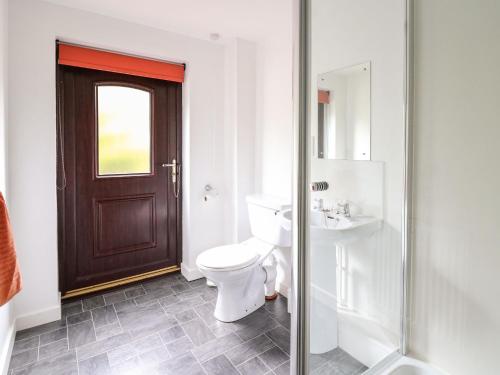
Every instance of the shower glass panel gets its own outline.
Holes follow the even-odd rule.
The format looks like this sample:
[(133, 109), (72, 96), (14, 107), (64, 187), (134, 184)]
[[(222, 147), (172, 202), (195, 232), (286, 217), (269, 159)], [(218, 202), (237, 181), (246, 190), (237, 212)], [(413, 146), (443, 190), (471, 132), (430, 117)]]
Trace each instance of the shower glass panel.
[(402, 0), (389, 0), (382, 3), (368, 0), (308, 0), (307, 71), (307, 145), (306, 167), (310, 188), (307, 194), (307, 270), (308, 326), (308, 374), (361, 374), (400, 349), (401, 331), (402, 281), (402, 218), (404, 194), (405, 130), (404, 82), (405, 66), (404, 23), (406, 19)]

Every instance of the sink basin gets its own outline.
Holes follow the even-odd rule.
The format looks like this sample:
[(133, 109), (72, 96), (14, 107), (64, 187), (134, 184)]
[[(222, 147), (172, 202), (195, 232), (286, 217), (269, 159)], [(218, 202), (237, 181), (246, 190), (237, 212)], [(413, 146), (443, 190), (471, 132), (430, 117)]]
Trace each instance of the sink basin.
[(360, 239), (368, 237), (378, 231), (381, 227), (381, 220), (371, 216), (355, 216), (349, 217), (337, 216), (333, 217), (323, 212), (316, 211), (312, 211), (310, 216), (311, 224), (311, 238), (313, 242), (320, 242), (323, 244), (327, 243), (338, 245), (346, 245)]
[(292, 210), (289, 209), (281, 212), (282, 222), (282, 227), (289, 231), (293, 230), (292, 229)]
[[(380, 219), (370, 216), (358, 216), (346, 217), (338, 215), (333, 216), (329, 213), (318, 211), (311, 211), (310, 220), (311, 225), (310, 229), (311, 239), (314, 243), (328, 245), (346, 245), (360, 239), (365, 238), (375, 233), (381, 228), (382, 222)], [(291, 230), (292, 214), (291, 210), (282, 211), (283, 225), (286, 229)]]

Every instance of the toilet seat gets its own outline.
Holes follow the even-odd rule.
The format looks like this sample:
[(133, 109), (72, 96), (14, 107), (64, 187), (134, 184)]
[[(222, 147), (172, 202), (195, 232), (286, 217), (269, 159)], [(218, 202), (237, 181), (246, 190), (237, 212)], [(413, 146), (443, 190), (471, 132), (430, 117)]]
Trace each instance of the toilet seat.
[(237, 270), (248, 267), (256, 262), (260, 256), (252, 247), (241, 244), (232, 244), (234, 245), (229, 245), (217, 247), (207, 250), (198, 256), (197, 261), (197, 266), (209, 269), (213, 271), (226, 271)]

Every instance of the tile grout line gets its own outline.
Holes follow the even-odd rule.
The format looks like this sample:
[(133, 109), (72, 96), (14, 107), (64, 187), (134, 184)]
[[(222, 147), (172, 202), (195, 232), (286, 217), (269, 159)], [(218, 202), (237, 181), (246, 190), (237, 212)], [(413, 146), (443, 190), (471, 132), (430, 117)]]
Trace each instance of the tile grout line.
[[(76, 361), (77, 375), (81, 374), (80, 373), (80, 367), (78, 359), (78, 351), (76, 347), (75, 348), (75, 357)], [(69, 345), (70, 345), (69, 340), (69, 327), (67, 324), (67, 339), (68, 351), (70, 350)], [(82, 302), (82, 310), (83, 308), (83, 300)], [(91, 315), (91, 320), (93, 316), (92, 317), (92, 312)], [(94, 330), (95, 332), (95, 327)]]
[[(168, 360), (172, 358), (173, 358), (172, 353), (170, 353), (169, 349), (167, 347), (167, 342), (166, 344), (162, 336), (159, 333), (160, 339), (165, 349), (169, 355), (169, 358), (165, 360)], [(173, 342), (172, 340), (171, 342)]]
[[(35, 346), (21, 350), (16, 353), (13, 352), (11, 356), (12, 357), (30, 350), (33, 350), (39, 347), (40, 345), (40, 335), (35, 335), (31, 337), (30, 337), (20, 340), (17, 341), (17, 343), (22, 341), (34, 339), (34, 338), (38, 337), (38, 344)], [(16, 341), (14, 341), (14, 346), (15, 348)]]
[(205, 368), (204, 367), (199, 361), (194, 354), (191, 353), (191, 354), (202, 370), (206, 375), (209, 375)]
[(115, 315), (118, 323), (122, 331), (123, 334), (125, 331), (122, 325), (116, 309), (115, 304), (112, 304), (114, 312), (115, 312)]
[(263, 334), (270, 339), (274, 344), (276, 346), (286, 354), (290, 357), (287, 351), (277, 343), (268, 335), (266, 334), (270, 331), (267, 331), (267, 332)]
[[(247, 343), (255, 339), (260, 336), (265, 335), (264, 333), (261, 334), (251, 339), (244, 341), (237, 345), (221, 353), (220, 353), (208, 358), (207, 360), (203, 361), (203, 363), (207, 363), (206, 362), (215, 358), (221, 355), (225, 355), (230, 351)], [(235, 365), (228, 357), (228, 359), (235, 368), (236, 368), (242, 364), (260, 355), (265, 352), (266, 351), (264, 351), (249, 358), (240, 364), (239, 365)], [(277, 346), (269, 337), (267, 338), (275, 345), (273, 346)], [(237, 333), (233, 332), (225, 336), (228, 336), (232, 334), (236, 334)], [(217, 340), (219, 338), (217, 338), (213, 340)]]
[[(239, 345), (240, 346), (263, 335), (264, 335), (274, 344), (275, 344), (273, 340), (271, 340), (268, 336), (263, 333), (263, 334), (260, 335)], [(257, 354), (247, 360), (249, 360), (259, 356), (260, 355), (270, 349), (267, 349), (267, 350), (259, 352)], [(237, 365), (229, 359), (233, 364), (236, 368)], [(233, 349), (231, 349), (226, 352), (228, 352)], [(226, 353), (225, 351), (224, 355)]]
[[(254, 359), (259, 357), (260, 353), (259, 355), (257, 355), (248, 359), (237, 366), (236, 368), (242, 366), (246, 363)], [(264, 365), (269, 371), (266, 371), (265, 374), (267, 374), (269, 372), (273, 371), (265, 362), (261, 360), (261, 361)], [(259, 359), (260, 361), (260, 358)]]
[[(38, 365), (42, 360), (45, 360), (65, 354), (66, 353), (58, 353), (50, 355), (44, 358), (40, 358), (40, 349), (49, 345), (62, 341), (66, 339), (67, 341), (67, 352), (69, 352), (68, 330), (66, 329), (66, 338), (62, 338), (58, 340), (52, 341), (41, 346), (41, 335), (37, 335), (32, 337), (38, 337), (38, 346), (35, 348), (31, 348), (18, 353), (19, 354), (29, 350), (37, 349), (37, 359), (33, 362), (22, 365), (16, 368), (11, 370), (11, 373), (14, 374), (14, 371), (20, 370), (28, 367), (33, 365), (34, 366)], [(46, 332), (43, 334), (54, 332), (62, 328), (53, 331)], [(64, 329), (68, 327), (63, 327)], [(76, 355), (76, 348), (75, 353)]]
[[(67, 319), (68, 319), (68, 316), (66, 316), (66, 335), (68, 351), (68, 353), (70, 349), (69, 346), (69, 327)], [(79, 368), (78, 361), (78, 354), (76, 348), (75, 349), (75, 357), (77, 364), (77, 369)], [(82, 300), (79, 300), (82, 308), (82, 312), (83, 310), (83, 304)]]
[[(94, 320), (94, 316), (91, 310), (91, 319), (94, 330), (95, 343), (96, 342), (97, 342), (96, 330)], [(69, 329), (68, 331), (68, 336), (69, 334)], [(68, 346), (69, 344), (69, 339), (68, 341)], [(76, 346), (75, 349), (76, 351)], [(103, 299), (104, 301), (104, 298)]]

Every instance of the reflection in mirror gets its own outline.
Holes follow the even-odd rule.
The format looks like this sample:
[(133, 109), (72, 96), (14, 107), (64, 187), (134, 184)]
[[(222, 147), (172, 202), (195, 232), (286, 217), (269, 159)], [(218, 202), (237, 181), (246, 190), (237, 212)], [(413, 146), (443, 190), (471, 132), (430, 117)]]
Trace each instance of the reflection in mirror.
[(370, 160), (370, 62), (357, 65), (321, 74), (318, 77), (318, 158), (331, 159), (362, 160)]

